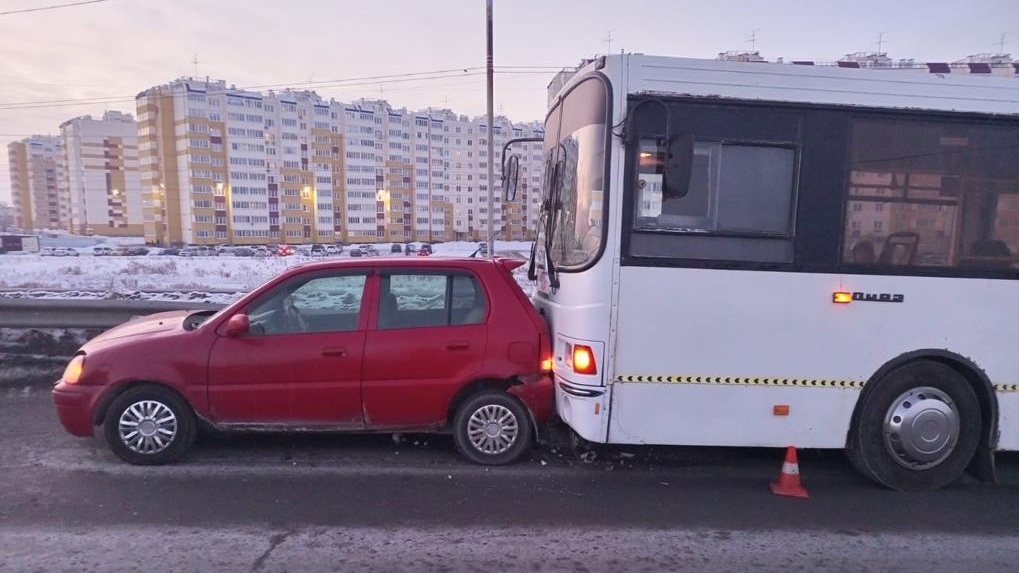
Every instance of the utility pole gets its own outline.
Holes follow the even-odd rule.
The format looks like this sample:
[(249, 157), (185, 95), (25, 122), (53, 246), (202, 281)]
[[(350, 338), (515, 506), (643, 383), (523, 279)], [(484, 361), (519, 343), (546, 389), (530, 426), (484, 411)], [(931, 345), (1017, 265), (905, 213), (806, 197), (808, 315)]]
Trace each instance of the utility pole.
[(487, 120), (488, 127), (487, 140), (487, 166), (488, 208), (488, 253), (490, 257), (494, 257), (494, 183), (494, 131), (493, 62), (493, 0), (487, 0), (487, 7), (486, 11), (487, 21)]
[(607, 54), (610, 55), (612, 54), (612, 40), (613, 42), (612, 32), (615, 31), (611, 29), (607, 31), (606, 38), (602, 41), (607, 44)]
[(427, 128), (428, 148), (427, 152), (428, 168), (427, 182), (428, 188), (428, 199), (427, 210), (428, 220), (427, 224), (428, 234), (428, 243), (432, 242), (432, 154), (432, 110), (429, 106), (427, 120), (428, 124)]

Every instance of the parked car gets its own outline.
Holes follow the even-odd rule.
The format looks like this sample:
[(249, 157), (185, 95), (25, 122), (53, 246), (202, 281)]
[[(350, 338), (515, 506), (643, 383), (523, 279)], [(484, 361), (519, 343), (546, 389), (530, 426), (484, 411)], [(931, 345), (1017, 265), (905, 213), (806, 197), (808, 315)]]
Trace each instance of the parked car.
[(370, 244), (364, 244), (359, 247), (366, 256), (380, 256), (375, 246)]
[(258, 247), (254, 249), (253, 256), (257, 258), (261, 258), (268, 257), (272, 256), (272, 251), (265, 247)]
[(554, 407), (549, 330), (510, 274), (520, 261), (479, 259), (412, 259), (369, 261), (331, 260), (292, 267), (218, 313), (212, 310), (167, 312), (138, 318), (103, 333), (78, 349), (52, 393), (61, 424), (74, 436), (92, 436), (100, 424), (112, 452), (129, 463), (149, 465), (174, 461), (192, 445), (199, 419), (217, 429), (368, 431), (451, 431), (458, 451), (476, 463), (497, 465), (515, 461), (532, 445), (537, 427), (551, 417)]
[(349, 253), (350, 258), (351, 257), (362, 257), (364, 253), (362, 251), (360, 247), (352, 247)]
[(419, 250), (419, 254), (422, 252), (426, 252), (428, 256), (432, 254), (432, 245), (428, 243), (423, 243), (420, 248)]
[(193, 257), (198, 256), (199, 250), (195, 247), (185, 247), (178, 250), (178, 255), (182, 257)]
[(254, 256), (255, 252), (254, 250), (248, 247), (233, 247), (233, 255), (239, 257), (250, 257)]
[(112, 256), (114, 252), (110, 246), (97, 246), (93, 248), (93, 256)]
[(40, 256), (56, 256), (56, 252), (57, 248), (53, 247), (44, 247), (39, 251)]
[(408, 243), (405, 247), (405, 253), (408, 254), (416, 253), (418, 249), (416, 245), (413, 243)]
[(285, 245), (279, 245), (277, 249), (277, 255), (282, 256), (291, 256), (295, 254), (295, 250), (293, 246), (283, 244)]
[(327, 254), (332, 255), (336, 255), (341, 254), (345, 251), (343, 245), (337, 244), (332, 245), (327, 245), (324, 247)]
[(179, 255), (180, 251), (180, 249), (172, 247), (167, 247), (169, 248), (164, 248), (161, 253), (161, 255)]
[(325, 246), (321, 244), (313, 244), (310, 249), (310, 256), (315, 257), (322, 257), (327, 254)]
[(68, 256), (75, 257), (79, 256), (78, 251), (72, 248), (68, 247), (58, 247), (54, 249), (53, 256)]
[(148, 249), (144, 247), (131, 247), (127, 248), (125, 254), (129, 256), (144, 256), (148, 254)]
[(391, 245), (390, 252), (393, 253), (400, 253), (402, 252), (402, 248), (400, 244), (398, 243), (394, 243)]

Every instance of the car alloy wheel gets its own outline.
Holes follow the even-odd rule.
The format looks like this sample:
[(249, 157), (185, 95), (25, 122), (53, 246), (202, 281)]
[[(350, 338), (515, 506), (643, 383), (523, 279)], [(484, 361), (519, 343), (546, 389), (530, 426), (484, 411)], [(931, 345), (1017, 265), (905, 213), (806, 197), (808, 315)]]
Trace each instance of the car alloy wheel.
[(155, 400), (141, 400), (131, 405), (124, 410), (118, 421), (118, 433), (123, 444), (132, 451), (141, 454), (153, 454), (161, 452), (170, 446), (178, 434), (178, 424), (176, 416), (168, 406)]

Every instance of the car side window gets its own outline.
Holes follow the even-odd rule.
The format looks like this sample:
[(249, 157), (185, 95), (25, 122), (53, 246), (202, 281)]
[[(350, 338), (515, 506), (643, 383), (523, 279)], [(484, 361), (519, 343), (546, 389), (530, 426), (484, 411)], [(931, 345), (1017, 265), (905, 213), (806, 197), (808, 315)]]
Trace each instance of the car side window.
[(248, 313), (251, 326), (250, 331), (252, 335), (267, 335), (324, 332), (340, 332), (357, 330), (366, 279), (364, 274), (342, 275), (318, 275), (307, 279), (291, 281), (268, 293), (251, 307)]
[(452, 277), (451, 294), (452, 307), (451, 318), (451, 325), (463, 325), (478, 324), (484, 321), (487, 309), (487, 303), (484, 293), (474, 277), (463, 275), (456, 275)]
[(389, 329), (478, 324), (483, 322), (487, 311), (487, 304), (483, 290), (474, 277), (460, 274), (401, 274), (383, 276), (379, 306), (378, 329)]

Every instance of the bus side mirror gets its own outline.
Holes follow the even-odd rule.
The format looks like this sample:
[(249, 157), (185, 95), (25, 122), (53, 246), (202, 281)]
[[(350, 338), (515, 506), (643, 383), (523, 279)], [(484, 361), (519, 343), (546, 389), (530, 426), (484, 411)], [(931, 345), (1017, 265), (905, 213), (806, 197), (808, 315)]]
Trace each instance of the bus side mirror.
[(503, 189), (504, 201), (513, 201), (516, 195), (519, 175), (519, 157), (515, 155), (511, 155), (507, 160), (506, 165), (503, 166)]
[(691, 183), (694, 148), (694, 143), (692, 134), (673, 137), (667, 144), (663, 182), (663, 198), (681, 198), (687, 195)]

